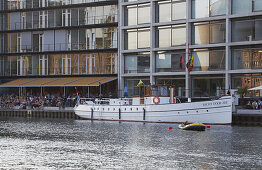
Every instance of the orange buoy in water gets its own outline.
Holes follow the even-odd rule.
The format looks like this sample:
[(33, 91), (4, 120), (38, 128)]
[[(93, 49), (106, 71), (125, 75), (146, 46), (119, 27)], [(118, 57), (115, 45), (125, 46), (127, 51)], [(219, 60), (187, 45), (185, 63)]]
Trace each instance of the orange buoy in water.
[(209, 126), (205, 126), (209, 129), (211, 127)]
[(169, 130), (172, 130), (174, 128), (170, 127), (169, 126)]

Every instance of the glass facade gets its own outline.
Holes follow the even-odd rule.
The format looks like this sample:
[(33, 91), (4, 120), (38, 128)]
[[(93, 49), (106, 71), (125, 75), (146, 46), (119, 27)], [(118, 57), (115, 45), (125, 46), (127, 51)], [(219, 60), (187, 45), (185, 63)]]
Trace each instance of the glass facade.
[(181, 51), (183, 52), (167, 53), (158, 53), (156, 56), (156, 72), (174, 72), (185, 71), (185, 67), (184, 63), (185, 59), (185, 52)]
[(80, 26), (96, 24), (114, 23), (117, 22), (117, 5), (105, 5), (107, 6), (87, 7), (70, 8), (62, 9), (53, 9), (34, 11), (19, 12), (5, 13), (0, 14), (1, 22), (0, 20), (1, 25), (0, 30), (21, 30), (25, 29), (48, 28), (61, 27), (76, 26)]
[(1, 56), (0, 58), (2, 62), (0, 74), (2, 76), (11, 76), (42, 75), (70, 75), (93, 74), (116, 74), (116, 67), (117, 53), (109, 53), (103, 52), (105, 53), (93, 53), (65, 54), (43, 55), (14, 56)]
[(117, 10), (118, 12), (117, 2), (108, 4), (107, 0), (54, 0), (3, 0), (0, 4), (0, 10), (5, 10), (0, 15), (0, 76), (40, 76), (73, 75), (110, 74), (117, 74), (117, 38), (118, 33), (117, 22)]
[(162, 22), (169, 22), (175, 20), (187, 19), (186, 18), (186, 0), (170, 0), (168, 1), (160, 1), (157, 3), (157, 7), (158, 15), (157, 22), (161, 23)]
[(240, 49), (232, 49), (232, 69), (236, 70), (237, 69), (262, 69), (262, 48), (242, 48)]
[[(203, 97), (224, 95), (233, 80), (231, 77), (240, 72), (261, 72), (260, 46), (262, 39), (262, 26), (261, 22), (262, 0), (256, 0), (160, 0), (139, 1), (135, 0), (122, 0), (120, 7), (124, 10), (120, 10), (123, 21), (120, 21), (119, 35), (122, 39), (119, 58), (124, 66), (120, 66), (120, 79), (129, 79), (131, 73), (135, 73), (134, 79), (138, 79), (142, 76), (148, 76), (151, 84), (162, 83), (184, 83), (180, 88), (180, 96), (186, 96)], [(138, 56), (133, 54), (147, 54), (148, 61), (145, 68), (139, 71)], [(193, 55), (193, 70), (188, 73), (186, 65)], [(124, 87), (121, 80), (120, 81), (120, 88)], [(195, 90), (189, 91), (185, 86)], [(144, 12), (138, 12), (141, 8)]]
[(176, 46), (185, 45), (186, 43), (186, 26), (184, 25), (174, 25), (170, 26), (158, 27), (156, 31), (157, 31), (156, 42), (156, 46), (160, 48), (163, 47), (167, 47)]
[(262, 1), (260, 0), (232, 0), (232, 13), (235, 14), (248, 14), (253, 12), (260, 11), (262, 10)]
[(222, 77), (224, 76), (211, 76), (207, 77), (193, 77), (192, 80), (192, 87), (191, 96), (194, 97), (213, 97), (218, 96), (225, 95), (224, 87), (225, 85), (225, 79)]
[(42, 31), (41, 33), (37, 32), (8, 33), (6, 34), (0, 32), (0, 37), (3, 37), (3, 41), (0, 43), (4, 47), (0, 49), (0, 52), (5, 53), (15, 53), (28, 52), (61, 51), (81, 50), (96, 49), (100, 49), (117, 48), (117, 27), (107, 27), (105, 28), (80, 29), (64, 30)]
[(232, 24), (232, 41), (247, 41), (262, 40), (262, 19), (255, 19), (251, 20), (245, 20), (233, 21)]
[(127, 6), (126, 9), (126, 25), (132, 25), (145, 24), (149, 24), (150, 22), (150, 4), (140, 4), (138, 5)]
[(202, 18), (215, 16), (224, 15), (226, 14), (226, 0), (192, 0), (192, 18)]
[(150, 56), (146, 54), (139, 54), (135, 55), (129, 55), (125, 56), (125, 63), (124, 72), (127, 73), (146, 73), (150, 72), (149, 67), (150, 69)]
[(206, 44), (217, 43), (221, 43), (225, 42), (226, 28), (224, 20), (223, 22), (219, 21), (221, 22), (213, 22), (195, 23), (192, 27), (192, 44)]
[(208, 71), (217, 70), (221, 70), (225, 69), (225, 50), (209, 50), (207, 51), (204, 49), (196, 50), (192, 53), (192, 54), (194, 58), (193, 60), (194, 64), (193, 70), (196, 71)]
[(133, 29), (125, 31), (125, 43), (125, 49), (131, 50), (131, 49), (148, 48), (150, 47), (150, 30), (148, 28), (144, 28), (142, 29)]
[(106, 2), (111, 0), (2, 0), (0, 4), (1, 8), (1, 10), (8, 9), (8, 10), (23, 9), (39, 8), (46, 7), (55, 7), (65, 5), (82, 4), (86, 3), (101, 2)]

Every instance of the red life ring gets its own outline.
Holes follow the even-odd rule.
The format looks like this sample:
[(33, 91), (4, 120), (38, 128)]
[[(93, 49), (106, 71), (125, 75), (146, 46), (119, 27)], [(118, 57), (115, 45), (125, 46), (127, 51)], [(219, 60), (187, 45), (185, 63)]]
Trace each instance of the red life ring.
[[(176, 97), (173, 98), (174, 103), (176, 103)], [(169, 98), (169, 103), (171, 103), (170, 99)]]
[(156, 95), (153, 99), (154, 104), (159, 104), (160, 102), (160, 98), (157, 96)]

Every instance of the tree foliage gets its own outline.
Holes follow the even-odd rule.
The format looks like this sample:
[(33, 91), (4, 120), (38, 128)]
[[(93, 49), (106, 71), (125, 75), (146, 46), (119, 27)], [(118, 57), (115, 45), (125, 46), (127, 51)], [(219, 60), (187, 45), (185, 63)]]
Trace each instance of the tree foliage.
[(245, 87), (238, 88), (237, 92), (241, 97), (242, 99), (247, 93), (248, 95), (248, 88), (250, 87), (247, 86), (243, 86)]

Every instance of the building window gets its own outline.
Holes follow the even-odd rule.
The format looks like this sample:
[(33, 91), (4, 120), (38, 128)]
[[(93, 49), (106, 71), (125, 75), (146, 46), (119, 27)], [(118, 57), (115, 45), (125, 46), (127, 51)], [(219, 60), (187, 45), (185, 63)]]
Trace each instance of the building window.
[(175, 53), (158, 53), (156, 56), (156, 72), (174, 72), (185, 71), (185, 53), (183, 52), (179, 52)]
[(225, 22), (207, 22), (203, 23), (195, 23), (192, 27), (192, 44), (204, 44), (217, 43), (221, 43), (225, 42), (225, 33), (226, 29), (225, 26)]
[(249, 41), (258, 40), (262, 40), (262, 20), (260, 19), (256, 19), (254, 20), (233, 21), (232, 24), (232, 41), (236, 42), (237, 41)]
[(160, 48), (163, 47), (169, 47), (174, 46), (185, 45), (186, 43), (186, 26), (184, 25), (172, 25), (174, 26), (170, 26), (158, 27), (157, 29), (156, 46)]
[(207, 71), (224, 70), (225, 68), (225, 50), (209, 50), (198, 49), (200, 50), (195, 50), (192, 54), (194, 59), (193, 62), (194, 65), (193, 70), (196, 71)]
[(157, 8), (158, 14), (158, 22), (170, 22), (171, 20), (175, 20), (186, 19), (186, 0), (170, 0), (168, 1), (162, 1), (158, 2)]
[(124, 72), (127, 73), (146, 73), (150, 72), (150, 56), (141, 54), (143, 55), (137, 54), (139, 55), (125, 56), (125, 63)]
[(136, 29), (128, 30), (124, 33), (126, 34), (125, 37), (126, 38), (125, 45), (125, 49), (129, 49), (128, 50), (132, 49), (149, 48), (150, 46), (150, 29), (146, 28), (142, 29)]
[(232, 0), (232, 13), (235, 14), (246, 14), (258, 11), (261, 11), (262, 9), (262, 1), (260, 0)]
[(245, 49), (233, 49), (232, 52), (232, 68), (233, 70), (240, 69), (261, 69), (262, 67), (262, 48), (254, 49), (247, 48)]
[(214, 16), (225, 15), (226, 13), (226, 0), (192, 0), (192, 18), (199, 18), (210, 17)]
[[(238, 88), (247, 86), (249, 88), (253, 88), (262, 85), (262, 74), (260, 73), (256, 73), (258, 74), (244, 74), (232, 75), (232, 88), (234, 89), (238, 89)], [(250, 90), (249, 95), (254, 96), (262, 96), (262, 94), (261, 90), (254, 90), (256, 91), (251, 91)]]
[(127, 6), (126, 9), (126, 21), (125, 25), (132, 25), (145, 24), (150, 23), (150, 4), (140, 4), (138, 5)]
[(200, 78), (202, 77), (195, 78), (197, 77), (193, 78), (192, 79), (192, 97), (204, 97), (219, 96), (224, 95), (225, 91), (224, 89), (225, 85), (225, 80), (223, 77), (225, 76), (219, 76), (217, 77)]

